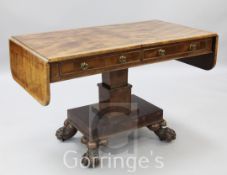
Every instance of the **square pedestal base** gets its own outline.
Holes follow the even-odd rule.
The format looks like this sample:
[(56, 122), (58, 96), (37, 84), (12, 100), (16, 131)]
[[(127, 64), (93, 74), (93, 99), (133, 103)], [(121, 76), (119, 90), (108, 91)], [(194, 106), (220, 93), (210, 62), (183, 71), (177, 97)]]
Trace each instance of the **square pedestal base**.
[(88, 139), (93, 141), (103, 139), (115, 134), (121, 133), (122, 132), (139, 128), (146, 126), (153, 125), (159, 123), (163, 121), (163, 110), (144, 100), (134, 95), (131, 96), (132, 101), (131, 104), (133, 109), (131, 113), (128, 114), (123, 112), (120, 107), (115, 112), (108, 110), (110, 109), (104, 110), (97, 110), (98, 103), (77, 108), (68, 110), (68, 119), (73, 126), (78, 130)]

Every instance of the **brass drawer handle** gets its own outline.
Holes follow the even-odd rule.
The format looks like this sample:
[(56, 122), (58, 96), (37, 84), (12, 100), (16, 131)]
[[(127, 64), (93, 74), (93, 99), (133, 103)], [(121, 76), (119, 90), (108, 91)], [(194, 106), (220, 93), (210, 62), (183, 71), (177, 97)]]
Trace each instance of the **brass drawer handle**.
[(127, 57), (123, 55), (119, 57), (119, 61), (122, 65), (123, 64), (127, 62)]
[(194, 51), (197, 50), (197, 45), (195, 44), (190, 44), (189, 49), (190, 51)]
[(89, 66), (86, 62), (82, 62), (80, 65), (81, 70), (87, 70)]
[(162, 49), (159, 49), (158, 52), (159, 56), (165, 56), (166, 54), (166, 50)]

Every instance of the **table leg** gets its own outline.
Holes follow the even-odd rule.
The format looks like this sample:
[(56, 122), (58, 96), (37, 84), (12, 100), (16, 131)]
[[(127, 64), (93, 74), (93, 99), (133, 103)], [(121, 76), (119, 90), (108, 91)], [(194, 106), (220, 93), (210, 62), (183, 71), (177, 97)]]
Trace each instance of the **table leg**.
[(172, 129), (168, 127), (167, 128), (167, 124), (166, 121), (164, 121), (158, 124), (150, 125), (149, 124), (148, 129), (150, 129), (151, 131), (155, 131), (153, 132), (158, 136), (161, 141), (171, 142), (171, 141), (176, 139), (176, 132)]
[(100, 163), (99, 156), (99, 145), (98, 143), (94, 141), (90, 141), (84, 138), (86, 143), (84, 144), (86, 144), (88, 149), (86, 153), (82, 156), (81, 163), (86, 167), (93, 168), (97, 167)]
[(66, 119), (64, 123), (64, 126), (60, 128), (56, 131), (56, 136), (59, 140), (63, 141), (67, 140), (71, 138), (77, 133), (77, 129), (72, 125), (68, 119)]

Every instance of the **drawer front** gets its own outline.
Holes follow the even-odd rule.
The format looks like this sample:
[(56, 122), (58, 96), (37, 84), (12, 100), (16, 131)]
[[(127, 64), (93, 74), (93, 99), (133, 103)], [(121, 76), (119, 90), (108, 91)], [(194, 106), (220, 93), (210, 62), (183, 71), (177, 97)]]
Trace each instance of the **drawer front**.
[(212, 52), (212, 40), (211, 38), (209, 39), (201, 40), (197, 40), (193, 41), (180, 43), (167, 45), (165, 46), (148, 49), (145, 49), (144, 52), (144, 60), (155, 59), (162, 59), (175, 57), (186, 56), (194, 55), (199, 54), (203, 54), (208, 52)]
[[(118, 69), (130, 68), (130, 67), (162, 61), (173, 59), (178, 59), (191, 57), (210, 54), (214, 53), (213, 47), (215, 46), (214, 38), (206, 38), (208, 39), (192, 40), (193, 41), (180, 42), (172, 44), (168, 44), (160, 46), (148, 48), (143, 48), (131, 51), (119, 53), (108, 54), (97, 56), (81, 58), (78, 58), (66, 61), (61, 62), (51, 63), (50, 72), (51, 82), (55, 82), (69, 79), (82, 76), (95, 74)], [(197, 67), (201, 67), (200, 63), (196, 63)]]
[(90, 72), (97, 70), (102, 70), (106, 68), (117, 67), (129, 65), (135, 63), (137, 63), (141, 61), (141, 51), (131, 51), (133, 52), (128, 52), (120, 54), (113, 54), (105, 55), (97, 57), (82, 58), (68, 61), (59, 63), (59, 70), (60, 76), (64, 76), (83, 73)]

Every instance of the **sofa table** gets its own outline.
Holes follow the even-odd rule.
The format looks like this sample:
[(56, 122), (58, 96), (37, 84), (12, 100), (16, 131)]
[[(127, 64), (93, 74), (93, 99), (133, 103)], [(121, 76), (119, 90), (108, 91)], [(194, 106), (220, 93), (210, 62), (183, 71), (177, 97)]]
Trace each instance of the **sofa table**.
[[(128, 68), (142, 65), (171, 60), (176, 60), (207, 70), (212, 69), (216, 63), (218, 43), (218, 34), (157, 20), (150, 21), (85, 28), (28, 35), (16, 36), (10, 38), (10, 60), (12, 76), (23, 88), (39, 102), (43, 105), (48, 105), (50, 101), (50, 83), (62, 81), (74, 78), (102, 73), (102, 82), (98, 84), (99, 92), (99, 103), (68, 110), (68, 116), (63, 126), (56, 133), (57, 138), (63, 141), (72, 138), (79, 130), (83, 135), (80, 141), (87, 146), (88, 150), (83, 156), (82, 163), (91, 167), (99, 165), (98, 151), (99, 147), (108, 144), (107, 140), (113, 135), (126, 131), (132, 130), (143, 127), (146, 127), (155, 133), (161, 140), (169, 142), (175, 139), (176, 135), (175, 131), (167, 127), (163, 115), (163, 110), (159, 108), (139, 97), (131, 94), (131, 90), (132, 86), (128, 83)], [(83, 92), (82, 85), (77, 89)]]

